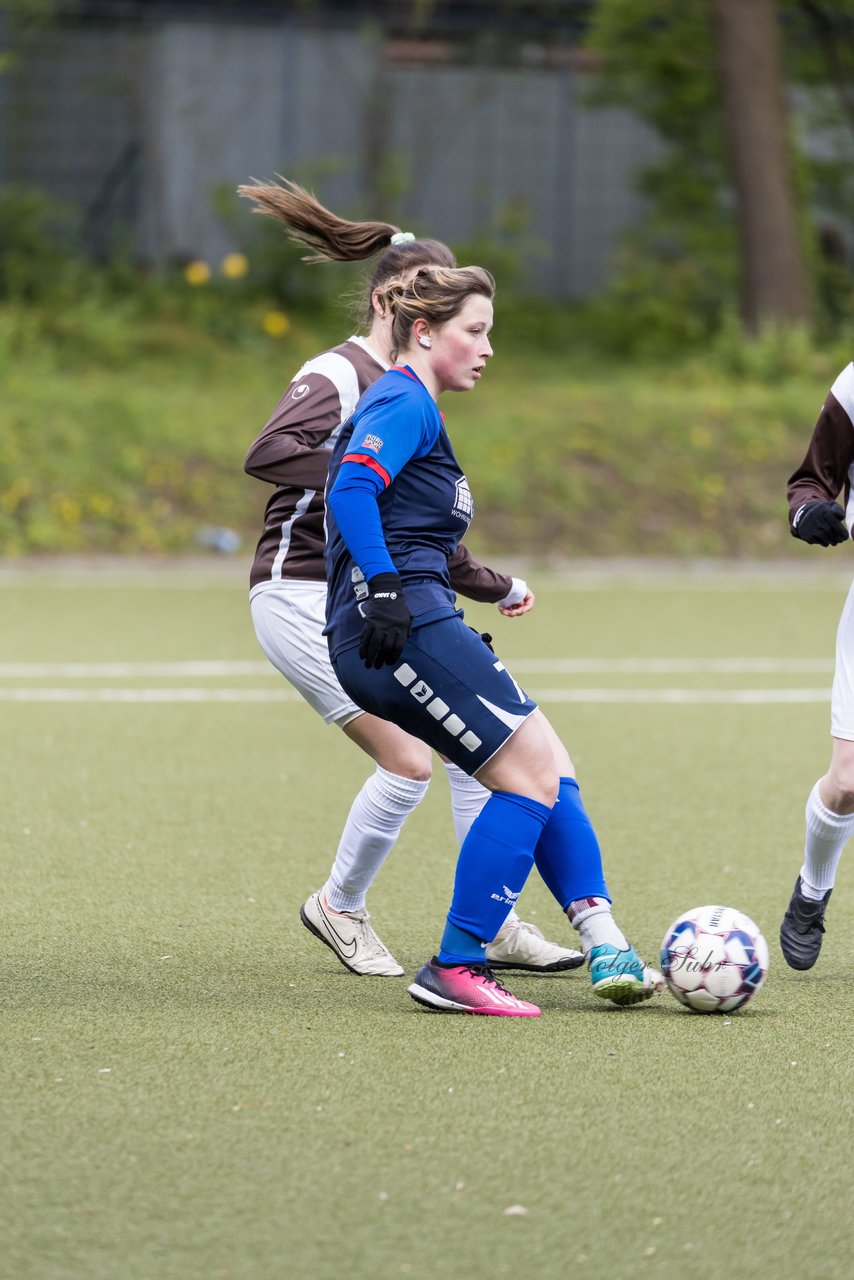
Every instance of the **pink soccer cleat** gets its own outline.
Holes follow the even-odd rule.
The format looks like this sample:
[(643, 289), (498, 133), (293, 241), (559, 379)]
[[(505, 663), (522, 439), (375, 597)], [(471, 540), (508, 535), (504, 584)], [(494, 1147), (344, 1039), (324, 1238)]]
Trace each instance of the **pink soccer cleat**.
[(419, 969), (414, 981), (408, 988), (409, 993), (417, 1002), (437, 1011), (513, 1017), (535, 1017), (540, 1015), (540, 1009), (535, 1005), (514, 996), (496, 978), (486, 964), (444, 965), (435, 957)]

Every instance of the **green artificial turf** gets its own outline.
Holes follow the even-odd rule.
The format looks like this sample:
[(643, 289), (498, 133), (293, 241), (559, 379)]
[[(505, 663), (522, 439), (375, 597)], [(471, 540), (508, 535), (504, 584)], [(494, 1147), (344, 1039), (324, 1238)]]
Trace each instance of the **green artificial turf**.
[[(828, 755), (828, 703), (765, 704), (560, 701), (590, 690), (773, 690), (829, 687), (835, 625), (847, 586), (844, 575), (805, 577), (801, 568), (769, 574), (529, 576), (539, 598), (529, 618), (501, 622), (486, 605), (468, 610), (542, 705), (569, 746), (602, 843), (618, 920), (650, 961), (668, 923), (685, 908), (717, 900), (747, 911), (766, 932), (772, 972), (751, 1006), (729, 1017), (690, 1015), (669, 996), (637, 1009), (614, 1009), (594, 999), (584, 970), (565, 976), (508, 975), (511, 990), (542, 1005), (539, 1021), (430, 1015), (406, 995), (407, 980), (436, 946), (452, 883), (454, 852), (446, 782), (441, 770), (370, 895), (374, 922), (409, 974), (407, 979), (356, 979), (298, 923), (298, 904), (324, 880), (350, 800), (371, 767), (352, 745), (299, 702), (277, 700), (285, 685), (261, 666), (236, 676), (24, 668), (17, 664), (262, 662), (249, 622), (242, 573), (0, 574), (0, 690), (58, 690), (257, 690), (258, 702), (0, 701), (4, 868), (0, 956), (3, 1008), (0, 1275), (16, 1280), (234, 1280), (536, 1277), (540, 1280), (797, 1276), (834, 1280), (850, 1275), (854, 908), (847, 860), (829, 911), (825, 951), (812, 973), (796, 974), (783, 965), (775, 936), (801, 857), (804, 800)], [(816, 660), (815, 672), (614, 671), (613, 660), (759, 658)], [(545, 890), (532, 880), (519, 910), (554, 937), (571, 937)], [(584, 673), (555, 669), (563, 658), (599, 660), (606, 669)]]

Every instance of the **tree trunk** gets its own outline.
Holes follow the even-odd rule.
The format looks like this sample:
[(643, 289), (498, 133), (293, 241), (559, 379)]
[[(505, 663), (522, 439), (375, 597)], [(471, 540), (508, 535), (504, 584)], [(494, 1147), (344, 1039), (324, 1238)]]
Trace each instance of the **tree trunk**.
[(788, 145), (786, 99), (781, 67), (780, 41), (774, 0), (715, 0), (718, 65), (737, 205), (742, 265), (742, 316), (748, 330), (756, 334), (768, 322), (810, 321), (811, 303), (800, 240)]

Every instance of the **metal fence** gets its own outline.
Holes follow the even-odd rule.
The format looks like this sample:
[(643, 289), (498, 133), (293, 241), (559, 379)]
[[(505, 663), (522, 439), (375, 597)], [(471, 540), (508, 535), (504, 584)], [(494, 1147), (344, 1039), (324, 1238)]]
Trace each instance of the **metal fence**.
[[(462, 50), (452, 31), (405, 31), (365, 20), (365, 5), (335, 6), (335, 21), (319, 22), (319, 10), (298, 6), (126, 4), (101, 2), (53, 23), (16, 45), (0, 99), (0, 179), (39, 188), (78, 210), (87, 251), (105, 257), (119, 234), (129, 236), (139, 258), (152, 262), (218, 257), (234, 247), (239, 234), (217, 210), (217, 200), (251, 175), (266, 178), (277, 172), (309, 180), (330, 206), (355, 216), (383, 216), (454, 243), (475, 241), (512, 221), (532, 286), (562, 297), (586, 296), (603, 286), (621, 230), (636, 220), (643, 208), (635, 187), (637, 172), (656, 152), (656, 141), (638, 120), (624, 111), (595, 109), (585, 101), (591, 80), (574, 42), (574, 28), (542, 41), (476, 41), (470, 32)], [(249, 211), (235, 196), (232, 213), (237, 222)]]

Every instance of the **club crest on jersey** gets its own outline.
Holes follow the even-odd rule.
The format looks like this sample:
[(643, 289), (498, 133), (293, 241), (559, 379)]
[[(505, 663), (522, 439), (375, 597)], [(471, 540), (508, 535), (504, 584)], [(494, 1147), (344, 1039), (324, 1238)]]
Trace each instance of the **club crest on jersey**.
[(363, 438), (361, 447), (379, 453), (383, 445), (383, 440), (375, 434), (369, 433)]
[(456, 483), (454, 501), (451, 514), (469, 524), (473, 516), (473, 500), (466, 477), (462, 476)]

